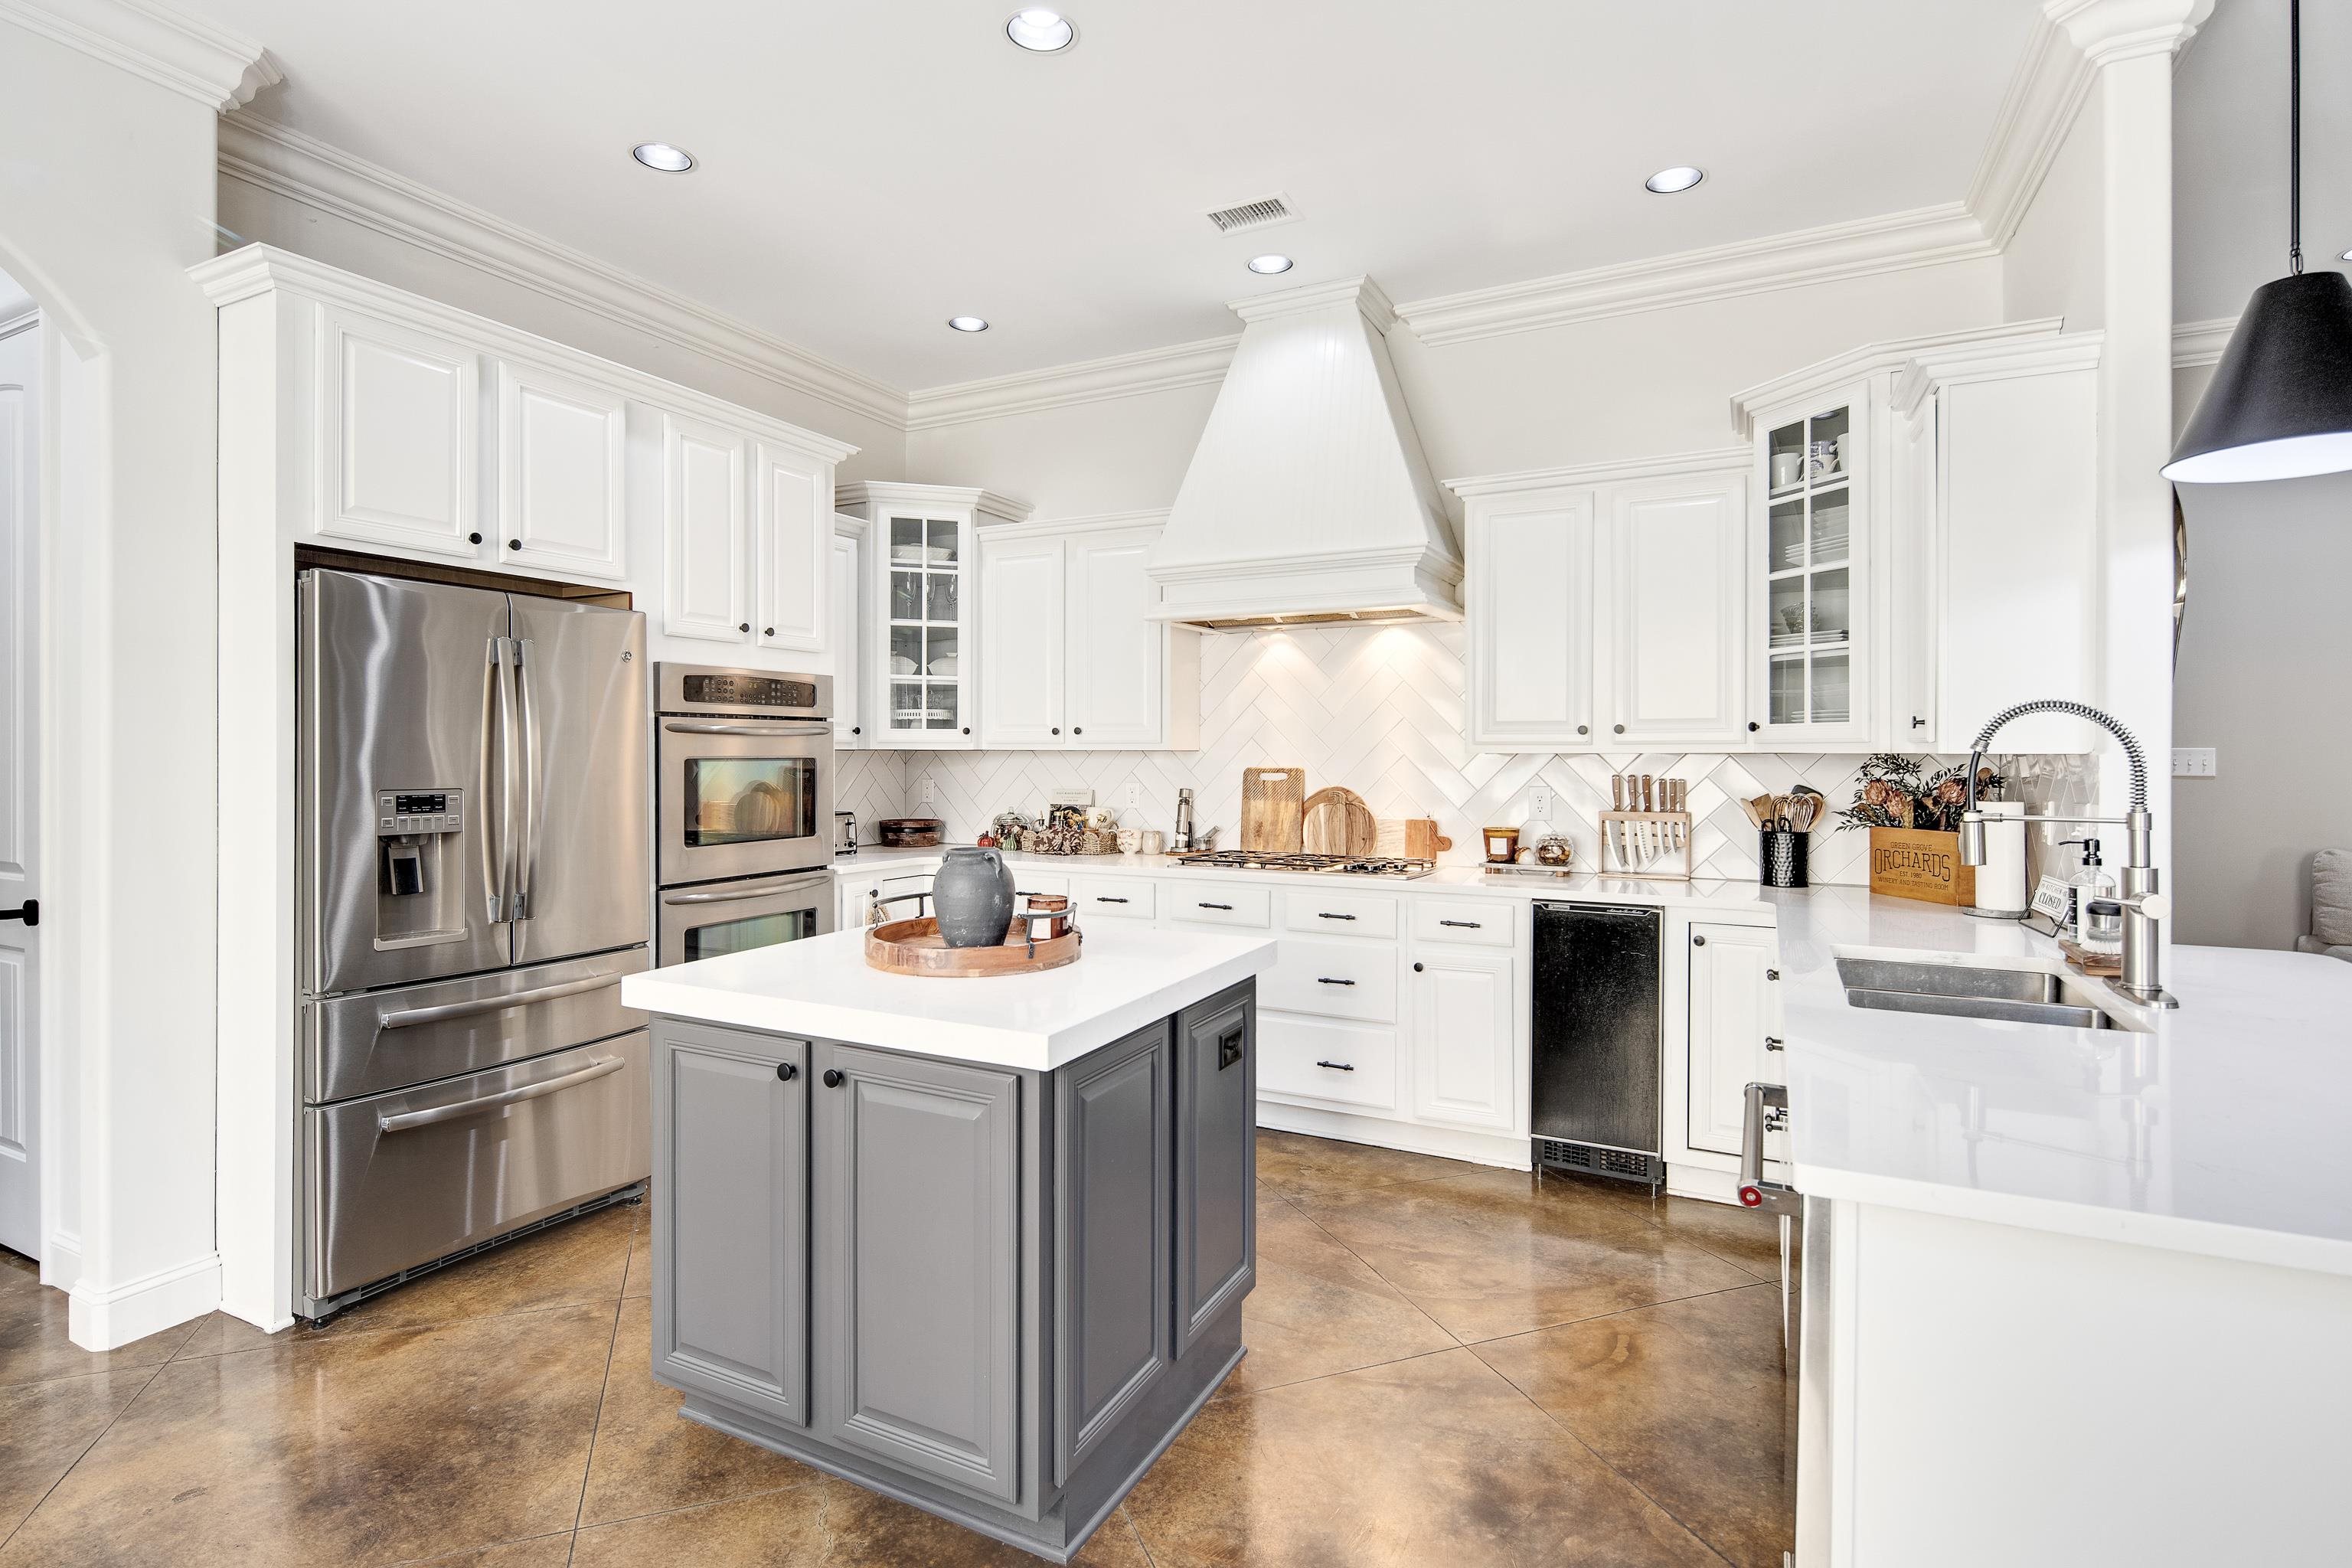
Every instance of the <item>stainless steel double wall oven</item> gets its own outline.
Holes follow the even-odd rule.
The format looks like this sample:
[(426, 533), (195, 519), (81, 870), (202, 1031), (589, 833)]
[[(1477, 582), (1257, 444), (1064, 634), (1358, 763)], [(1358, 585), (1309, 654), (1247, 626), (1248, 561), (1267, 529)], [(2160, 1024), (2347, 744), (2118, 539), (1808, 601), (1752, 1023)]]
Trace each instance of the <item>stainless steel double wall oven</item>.
[(661, 964), (689, 962), (817, 934), (834, 929), (832, 678), (664, 663), (656, 669), (657, 947)]
[(299, 1191), (296, 1311), (315, 1319), (415, 1270), (626, 1190), (650, 1173), (649, 1058), (644, 1016), (620, 1006), (619, 981), (649, 963), (648, 689), (643, 615), (551, 598), (313, 568), (299, 574)]

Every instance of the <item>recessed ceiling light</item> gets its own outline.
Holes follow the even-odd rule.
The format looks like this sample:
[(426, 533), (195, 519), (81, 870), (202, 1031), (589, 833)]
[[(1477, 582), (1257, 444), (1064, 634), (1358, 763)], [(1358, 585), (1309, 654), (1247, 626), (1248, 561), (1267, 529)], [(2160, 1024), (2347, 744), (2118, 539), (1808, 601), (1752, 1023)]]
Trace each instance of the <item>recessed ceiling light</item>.
[(2352, 248), (2348, 248), (2341, 254), (2339, 259), (2348, 262), (2352, 262)]
[(1675, 194), (1695, 187), (1706, 177), (1703, 170), (1691, 166), (1679, 166), (1663, 170), (1652, 175), (1644, 182), (1646, 189), (1655, 194)]
[(1294, 266), (1293, 259), (1286, 256), (1276, 254), (1266, 254), (1251, 258), (1246, 265), (1253, 273), (1271, 275), (1286, 272)]
[(1060, 13), (1047, 8), (1029, 7), (1017, 12), (1008, 19), (1005, 30), (1010, 40), (1022, 48), (1034, 52), (1057, 52), (1069, 47), (1075, 40), (1075, 26)]
[(635, 145), (632, 150), (633, 156), (645, 166), (662, 172), (678, 173), (693, 169), (696, 160), (685, 150), (665, 142), (649, 142)]
[(968, 315), (959, 315), (949, 319), (947, 324), (952, 329), (961, 332), (974, 333), (988, 330), (990, 324), (985, 319)]

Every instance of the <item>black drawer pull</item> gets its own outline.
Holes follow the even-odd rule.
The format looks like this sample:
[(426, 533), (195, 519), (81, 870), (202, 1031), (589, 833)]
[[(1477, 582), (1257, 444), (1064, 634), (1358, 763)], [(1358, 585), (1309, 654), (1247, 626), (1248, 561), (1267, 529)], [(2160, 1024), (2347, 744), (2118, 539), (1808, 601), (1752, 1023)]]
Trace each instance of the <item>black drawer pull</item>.
[(1784, 1050), (1784, 1042), (1780, 1037), (1766, 1037), (1764, 1041), (1765, 1048), (1770, 1052), (1779, 1052)]
[(1318, 917), (1326, 920), (1350, 921), (1355, 921), (1359, 917), (1353, 914), (1319, 911)]
[(1446, 919), (1441, 919), (1438, 922), (1441, 926), (1467, 929), (1484, 929), (1481, 922), (1466, 921)]
[(1196, 907), (1206, 910), (1214, 910), (1230, 911), (1235, 907), (1228, 903), (1206, 902), (1199, 902)]
[(1315, 1065), (1321, 1068), (1348, 1072), (1355, 1070), (1351, 1064), (1346, 1064), (1325, 1060), (1318, 1060)]
[(1327, 977), (1318, 977), (1318, 984), (1328, 985), (1353, 986), (1358, 983), (1354, 980)]
[(1119, 904), (1128, 904), (1130, 900), (1127, 897), (1097, 895), (1095, 900), (1098, 902)]

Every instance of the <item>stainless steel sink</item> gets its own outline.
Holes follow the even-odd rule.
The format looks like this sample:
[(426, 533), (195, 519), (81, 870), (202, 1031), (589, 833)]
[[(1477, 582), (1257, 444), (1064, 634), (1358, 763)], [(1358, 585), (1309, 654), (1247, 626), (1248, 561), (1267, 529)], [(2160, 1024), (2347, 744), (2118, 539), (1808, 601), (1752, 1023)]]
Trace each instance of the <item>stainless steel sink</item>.
[(2060, 975), (2042, 971), (1842, 957), (1836, 963), (1850, 1005), (1872, 1009), (2087, 1028), (2119, 1027), (2113, 1018)]

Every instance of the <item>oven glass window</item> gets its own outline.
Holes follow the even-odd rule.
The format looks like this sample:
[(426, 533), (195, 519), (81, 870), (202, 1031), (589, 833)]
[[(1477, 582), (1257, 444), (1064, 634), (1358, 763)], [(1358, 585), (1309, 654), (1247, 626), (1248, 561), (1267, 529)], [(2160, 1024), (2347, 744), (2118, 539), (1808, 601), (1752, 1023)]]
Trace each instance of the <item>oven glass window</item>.
[(802, 910), (746, 918), (691, 928), (684, 933), (683, 958), (690, 962), (797, 940), (817, 934), (814, 910)]
[(684, 841), (688, 847), (705, 847), (813, 837), (816, 831), (816, 761), (807, 758), (688, 758), (684, 763)]

